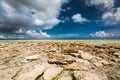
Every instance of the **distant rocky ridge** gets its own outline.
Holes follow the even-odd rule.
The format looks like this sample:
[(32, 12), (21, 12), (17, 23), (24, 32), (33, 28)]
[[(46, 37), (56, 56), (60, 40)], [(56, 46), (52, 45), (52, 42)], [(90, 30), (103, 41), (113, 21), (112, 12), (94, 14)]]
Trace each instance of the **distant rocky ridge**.
[(60, 42), (50, 41), (42, 42), (36, 41), (38, 42), (32, 41), (24, 42), (11, 42), (1, 43), (0, 46), (0, 80), (120, 80), (120, 44), (107, 44), (97, 45), (87, 44), (75, 41), (69, 42)]

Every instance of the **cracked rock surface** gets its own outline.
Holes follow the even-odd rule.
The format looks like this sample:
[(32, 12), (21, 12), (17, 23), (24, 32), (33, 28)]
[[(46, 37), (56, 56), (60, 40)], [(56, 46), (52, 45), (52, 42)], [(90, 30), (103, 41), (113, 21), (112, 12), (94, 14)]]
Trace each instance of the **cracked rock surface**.
[(114, 44), (104, 44), (98, 45), (82, 43), (78, 41), (70, 41), (63, 42), (57, 41), (59, 42), (53, 41), (44, 41), (46, 42), (38, 41), (22, 41), (20, 42), (10, 42), (0, 43), (0, 80), (120, 80), (120, 43)]

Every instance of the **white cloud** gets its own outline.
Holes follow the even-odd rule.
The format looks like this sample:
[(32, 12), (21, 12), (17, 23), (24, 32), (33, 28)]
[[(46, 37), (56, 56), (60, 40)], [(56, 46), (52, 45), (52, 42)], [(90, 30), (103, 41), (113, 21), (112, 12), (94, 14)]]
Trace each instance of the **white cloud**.
[(116, 8), (116, 10), (112, 10), (108, 12), (105, 12), (102, 17), (102, 19), (105, 23), (109, 25), (120, 24), (120, 7)]
[(98, 32), (90, 34), (92, 37), (103, 38), (113, 37), (114, 35), (115, 34), (104, 32), (106, 31), (98, 31)]
[(88, 6), (94, 6), (92, 5), (96, 6), (100, 6), (99, 10), (101, 8), (105, 9), (103, 8), (109, 9), (113, 7), (114, 6), (114, 2), (116, 1), (112, 0), (87, 0), (86, 2)]
[(44, 29), (50, 29), (54, 27), (55, 25), (59, 24), (60, 20), (57, 18), (59, 15), (61, 10), (61, 6), (65, 3), (69, 1), (67, 0), (51, 0), (53, 1), (47, 0), (19, 0), (15, 1), (17, 0), (0, 0), (0, 32), (5, 33), (12, 33), (17, 31), (22, 28), (23, 29), (27, 31), (28, 30), (33, 30), (35, 26), (39, 26), (41, 30)]
[[(115, 1), (117, 2), (116, 0), (88, 0), (86, 2), (88, 6), (96, 6), (98, 9), (100, 9), (100, 10), (104, 10), (104, 13), (103, 13), (101, 18), (104, 23), (108, 25), (116, 25), (116, 24), (120, 24), (120, 7), (114, 8), (115, 5)], [(104, 10), (104, 9), (106, 9)], [(106, 10), (106, 11), (105, 11)]]
[(0, 35), (0, 39), (5, 39), (6, 37), (2, 35)]
[(25, 33), (28, 35), (34, 38), (50, 38), (50, 34), (49, 36), (47, 33), (40, 31), (40, 33), (39, 33), (34, 30), (29, 30)]
[(50, 38), (51, 36), (45, 32), (40, 31), (38, 32), (34, 30), (26, 30), (28, 31), (22, 29), (22, 28), (15, 32), (17, 34), (21, 34), (21, 36), (25, 37), (26, 34), (28, 37), (35, 38)]
[(85, 18), (83, 18), (81, 14), (78, 13), (72, 16), (72, 20), (75, 22), (79, 22), (80, 23), (89, 21)]

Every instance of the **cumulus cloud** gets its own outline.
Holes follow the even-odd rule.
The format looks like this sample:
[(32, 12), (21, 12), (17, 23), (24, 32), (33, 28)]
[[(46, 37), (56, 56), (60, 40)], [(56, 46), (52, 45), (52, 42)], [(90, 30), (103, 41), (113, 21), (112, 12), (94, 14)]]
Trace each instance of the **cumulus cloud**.
[(35, 1), (31, 0), (0, 0), (0, 32), (5, 33), (17, 33), (15, 32), (22, 28), (23, 29), (28, 32), (34, 29), (34, 27), (40, 27), (40, 30), (45, 29), (50, 29), (54, 27), (52, 26), (58, 25), (60, 21), (57, 17), (59, 16), (61, 8), (62, 5), (68, 1), (69, 0), (51, 0), (53, 1), (45, 0), (33, 0)]
[(82, 23), (82, 22), (86, 22), (89, 21), (85, 18), (83, 18), (81, 14), (78, 13), (72, 16), (72, 20), (75, 22)]
[(16, 34), (25, 35), (23, 36), (24, 38), (26, 34), (28, 37), (37, 38), (50, 38), (51, 36), (45, 32), (43, 32), (40, 30), (41, 31), (31, 30), (27, 30), (27, 31), (21, 28), (22, 29), (20, 29), (17, 31), (15, 31)]
[(40, 31), (38, 34), (35, 30), (30, 30), (26, 32), (27, 35), (37, 38), (50, 38), (50, 35), (45, 32)]
[[(104, 10), (103, 14), (103, 13), (101, 18), (104, 23), (108, 25), (116, 25), (116, 24), (120, 24), (120, 7), (115, 7), (115, 4), (117, 2), (117, 0), (88, 0), (86, 2), (88, 6), (93, 6), (93, 5), (99, 8), (97, 9)], [(105, 10), (104, 9), (105, 9)]]
[(108, 25), (111, 25), (120, 24), (120, 7), (117, 8), (112, 10), (104, 13), (102, 16), (102, 20)]
[(112, 33), (108, 33), (104, 31), (100, 31), (90, 34), (92, 37), (100, 38), (104, 38), (113, 37), (115, 35)]
[(114, 6), (114, 2), (116, 1), (113, 0), (86, 0), (87, 5), (90, 6), (94, 6), (92, 5), (100, 7), (99, 9), (102, 9), (100, 8), (105, 9), (109, 9), (113, 7)]

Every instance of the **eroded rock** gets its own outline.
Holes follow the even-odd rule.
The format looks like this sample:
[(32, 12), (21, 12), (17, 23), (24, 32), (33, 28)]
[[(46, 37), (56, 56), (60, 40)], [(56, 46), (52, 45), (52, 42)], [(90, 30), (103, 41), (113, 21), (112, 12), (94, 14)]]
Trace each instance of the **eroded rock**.
[(14, 42), (10, 43), (8, 42), (0, 44), (0, 80), (120, 80), (120, 53), (119, 55), (120, 49), (120, 44), (113, 44), (95, 45), (82, 43), (78, 41), (55, 41), (57, 42), (51, 41), (39, 41), (41, 42), (29, 41), (27, 42), (25, 41), (21, 42)]
[(43, 65), (38, 65), (34, 67), (34, 69), (29, 72), (21, 74), (20, 74), (16, 80), (34, 80), (44, 72), (45, 68), (45, 66)]
[(94, 56), (87, 52), (84, 52), (80, 50), (77, 52), (81, 55), (78, 56), (86, 60), (91, 60), (95, 57)]
[(20, 67), (12, 67), (14, 68), (9, 68), (4, 70), (0, 70), (0, 80), (12, 80), (17, 74), (20, 70)]
[(49, 60), (48, 61), (49, 63), (62, 64), (69, 64), (75, 61), (74, 58), (68, 55), (58, 54), (48, 54)]
[(43, 77), (44, 80), (52, 80), (56, 78), (63, 70), (63, 68), (59, 67), (51, 67), (53, 68), (49, 68), (44, 72)]
[(105, 73), (98, 70), (99, 71), (95, 70), (91, 70), (87, 71), (74, 71), (74, 75), (76, 79), (77, 80), (109, 80)]
[(21, 60), (21, 62), (26, 63), (30, 61), (32, 61), (40, 59), (40, 55), (36, 55), (38, 54), (34, 55), (31, 55), (24, 58), (26, 59)]
[(72, 63), (64, 66), (63, 65), (64, 69), (69, 70), (89, 70), (90, 68), (90, 66), (86, 65), (83, 63), (77, 62)]

